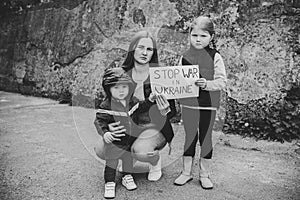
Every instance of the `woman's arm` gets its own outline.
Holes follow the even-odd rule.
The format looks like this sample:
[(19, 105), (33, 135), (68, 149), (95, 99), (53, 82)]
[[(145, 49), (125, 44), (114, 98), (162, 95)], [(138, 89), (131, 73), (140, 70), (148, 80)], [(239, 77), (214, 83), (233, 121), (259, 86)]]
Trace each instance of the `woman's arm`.
[(159, 110), (162, 115), (167, 116), (167, 118), (168, 120), (172, 118), (176, 113), (176, 111), (175, 100), (168, 100), (162, 95), (158, 95), (156, 99), (157, 106)]
[(107, 112), (111, 110), (110, 105), (107, 100), (105, 100), (100, 104), (99, 109), (96, 110), (96, 117), (94, 121), (94, 124), (96, 128), (99, 135), (103, 136), (105, 133), (110, 131), (109, 128), (109, 124), (114, 122), (114, 117)]
[(98, 134), (102, 136), (107, 132), (109, 132), (109, 129), (108, 124), (114, 122), (109, 118), (111, 118), (108, 114), (98, 113), (96, 113), (96, 117), (94, 121), (94, 124), (97, 130)]
[(152, 105), (153, 106), (155, 103), (156, 102), (152, 99), (150, 99), (154, 97), (151, 97), (151, 95), (143, 101), (138, 100), (136, 97), (132, 97), (131, 101), (131, 105), (135, 105), (131, 107), (133, 107), (137, 104), (139, 104), (137, 109), (133, 112), (136, 113), (134, 114), (141, 113), (148, 111)]
[(110, 107), (108, 103), (107, 105), (106, 102), (103, 102), (100, 106), (100, 107), (97, 111), (96, 116), (96, 120), (95, 118), (94, 124), (96, 128), (99, 135), (101, 135), (106, 143), (110, 143), (114, 141), (120, 141), (121, 139), (121, 137), (125, 136), (125, 131), (124, 126), (120, 126), (120, 122), (115, 122), (114, 117), (107, 113), (110, 111)]
[(106, 144), (107, 143), (111, 143), (114, 141), (120, 141), (121, 139), (120, 137), (126, 136), (125, 135), (124, 133), (122, 134), (117, 133), (110, 130), (110, 124), (113, 124), (114, 121), (110, 115), (101, 113), (97, 113), (96, 116), (94, 123), (98, 132), (103, 138)]
[(167, 117), (169, 120), (176, 115), (176, 111), (175, 100), (171, 99), (173, 100), (168, 100), (170, 109), (170, 112), (167, 113)]

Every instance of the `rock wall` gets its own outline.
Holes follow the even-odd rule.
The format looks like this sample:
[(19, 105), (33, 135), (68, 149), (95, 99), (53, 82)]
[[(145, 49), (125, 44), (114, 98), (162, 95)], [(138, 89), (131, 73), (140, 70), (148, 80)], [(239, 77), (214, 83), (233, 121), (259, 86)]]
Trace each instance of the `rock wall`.
[(228, 84), (227, 95), (241, 104), (245, 104), (252, 100), (266, 98), (270, 100), (282, 99), (293, 83), (299, 86), (300, 72), (300, 47), (299, 43), (300, 3), (295, 0), (276, 0), (272, 1), (254, 0), (237, 0), (233, 1), (225, 0), (189, 0), (185, 1), (175, 0), (118, 0), (110, 1), (100, 0), (76, 1), (46, 0), (6, 1), (1, 2), (0, 43), (0, 89), (34, 95), (41, 95), (55, 98), (68, 99), (72, 96), (81, 95), (93, 98), (101, 92), (101, 75), (104, 68), (111, 64), (119, 64), (122, 60), (127, 49), (131, 38), (136, 31), (143, 29), (149, 30), (158, 40), (160, 60), (163, 65), (176, 65), (180, 54), (187, 49), (188, 45), (186, 31), (187, 25), (193, 17), (202, 14), (209, 14), (216, 24), (216, 30), (217, 46), (224, 58), (229, 79)]

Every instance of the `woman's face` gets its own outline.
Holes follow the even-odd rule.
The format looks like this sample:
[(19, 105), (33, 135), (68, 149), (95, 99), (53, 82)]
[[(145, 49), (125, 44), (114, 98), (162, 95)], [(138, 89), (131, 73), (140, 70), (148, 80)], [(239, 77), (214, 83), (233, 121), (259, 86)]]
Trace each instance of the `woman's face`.
[(151, 39), (149, 38), (142, 38), (138, 43), (135, 49), (134, 54), (134, 58), (137, 63), (142, 64), (148, 64), (151, 59), (153, 55), (154, 51), (153, 47), (153, 43)]
[(212, 36), (210, 35), (208, 31), (205, 31), (199, 28), (194, 28), (191, 32), (190, 37), (190, 41), (192, 46), (197, 49), (202, 49), (209, 45), (210, 41), (212, 40)]

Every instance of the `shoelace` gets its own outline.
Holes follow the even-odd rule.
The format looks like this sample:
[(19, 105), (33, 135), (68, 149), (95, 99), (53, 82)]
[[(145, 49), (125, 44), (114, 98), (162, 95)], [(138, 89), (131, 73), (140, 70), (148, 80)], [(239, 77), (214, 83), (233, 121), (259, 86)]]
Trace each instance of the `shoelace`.
[(133, 177), (131, 176), (125, 176), (124, 179), (124, 180), (127, 181), (125, 182), (130, 184), (134, 182), (133, 179)]
[(115, 188), (114, 184), (106, 184), (105, 187), (106, 190), (114, 190), (114, 186)]

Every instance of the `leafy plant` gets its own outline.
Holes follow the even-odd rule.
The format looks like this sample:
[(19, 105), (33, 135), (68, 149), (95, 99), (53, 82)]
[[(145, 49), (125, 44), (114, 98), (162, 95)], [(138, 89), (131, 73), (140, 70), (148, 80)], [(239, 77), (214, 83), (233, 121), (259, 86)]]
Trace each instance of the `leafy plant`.
[(282, 142), (300, 138), (299, 130), (300, 130), (300, 84), (293, 84), (291, 89), (287, 93), (286, 97), (281, 100), (271, 101), (265, 98), (252, 101), (245, 105), (244, 104), (240, 104), (232, 98), (228, 98), (227, 111), (225, 121), (225, 125), (223, 129), (224, 133), (230, 133), (253, 137), (259, 139), (264, 139)]

